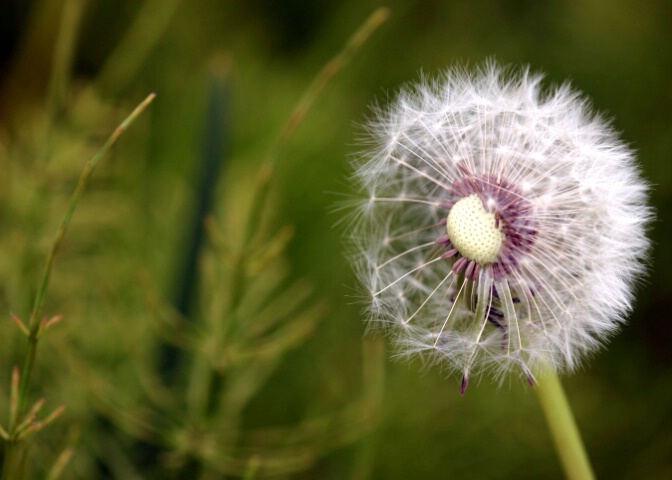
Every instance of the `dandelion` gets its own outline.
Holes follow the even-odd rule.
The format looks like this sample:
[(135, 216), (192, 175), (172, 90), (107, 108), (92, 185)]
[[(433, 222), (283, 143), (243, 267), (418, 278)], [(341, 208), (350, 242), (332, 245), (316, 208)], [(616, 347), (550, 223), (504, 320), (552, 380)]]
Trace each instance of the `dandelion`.
[(619, 139), (608, 122), (591, 111), (585, 98), (565, 84), (549, 91), (542, 90), (540, 75), (508, 69), (489, 63), (472, 73), (453, 67), (438, 81), (426, 80), (402, 91), (389, 107), (377, 109), (375, 120), (368, 125), (370, 148), (357, 159), (355, 177), (368, 198), (357, 206), (352, 234), (358, 271), (367, 293), (370, 325), (382, 325), (395, 336), (401, 356), (419, 355), (431, 363), (439, 363), (462, 376), (462, 394), (474, 372), (489, 371), (501, 379), (508, 372), (517, 372), (533, 386), (537, 374), (549, 368), (556, 373), (570, 371), (614, 334), (631, 308), (634, 282), (642, 272), (648, 244), (644, 231), (652, 213), (646, 205), (646, 187), (635, 168), (633, 152)]

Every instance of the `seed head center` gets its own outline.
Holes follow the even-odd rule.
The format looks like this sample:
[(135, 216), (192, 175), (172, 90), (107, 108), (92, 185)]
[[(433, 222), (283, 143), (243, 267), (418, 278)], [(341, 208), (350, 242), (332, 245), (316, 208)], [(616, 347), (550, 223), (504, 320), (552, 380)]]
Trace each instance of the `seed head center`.
[(457, 201), (448, 214), (446, 226), (448, 236), (452, 244), (462, 256), (483, 266), (496, 262), (505, 236), (497, 225), (495, 214), (490, 212), (486, 211), (481, 200), (475, 193)]

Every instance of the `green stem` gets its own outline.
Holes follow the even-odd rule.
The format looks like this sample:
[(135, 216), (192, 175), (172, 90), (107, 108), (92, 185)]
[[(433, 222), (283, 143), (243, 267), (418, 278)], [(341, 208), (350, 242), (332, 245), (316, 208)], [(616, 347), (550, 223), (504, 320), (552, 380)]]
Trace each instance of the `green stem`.
[(86, 163), (80, 176), (76, 187), (71, 197), (65, 214), (60, 224), (48, 255), (46, 265), (29, 320), (29, 348), (21, 375), (18, 416), (22, 414), (27, 398), (27, 393), (30, 383), (40, 330), (43, 306), (54, 262), (57, 253), (64, 238), (77, 205), (93, 171), (100, 160), (110, 149), (116, 141), (154, 98), (155, 94), (150, 94), (117, 128), (97, 153)]
[(341, 72), (363, 45), (367, 42), (369, 38), (390, 16), (390, 10), (385, 7), (379, 7), (374, 11), (354, 34), (350, 37), (342, 50), (326, 64), (314, 79), (294, 108), (290, 116), (281, 131), (270, 153), (269, 163), (273, 163), (276, 154), (293, 134), (296, 129), (302, 122), (313, 105), (315, 101), (336, 75)]
[[(382, 7), (375, 10), (355, 33), (350, 37), (341, 51), (326, 64), (313, 80), (311, 84), (298, 101), (280, 132), (259, 171), (257, 184), (253, 196), (252, 203), (244, 229), (242, 249), (236, 259), (231, 280), (231, 300), (226, 313), (228, 319), (235, 313), (244, 294), (246, 278), (245, 271), (250, 250), (249, 245), (253, 244), (261, 219), (274, 175), (274, 168), (280, 152), (310, 111), (316, 100), (322, 92), (343, 69), (366, 42), (369, 38), (390, 16), (389, 9)], [(211, 380), (206, 384), (210, 386), (207, 398), (207, 405), (213, 405), (215, 398), (219, 396), (221, 383), (215, 379), (219, 374), (213, 370)]]
[(67, 0), (62, 10), (59, 32), (56, 39), (46, 104), (47, 121), (52, 122), (56, 114), (60, 112), (64, 105), (68, 86), (70, 82), (70, 74), (75, 48), (77, 35), (85, 4), (84, 0)]
[[(390, 13), (387, 8), (377, 8), (349, 39), (343, 49), (324, 66), (298, 101), (276, 139), (261, 166), (243, 232), (242, 245), (233, 265), (230, 283), (230, 301), (224, 316), (231, 322), (243, 298), (246, 287), (246, 273), (247, 263), (264, 210), (274, 175), (274, 169), (280, 153), (297, 128), (303, 121), (322, 92), (343, 69), (376, 29), (389, 18)], [(192, 415), (197, 424), (205, 421), (216, 414), (218, 400), (224, 385), (222, 374), (210, 366), (206, 359), (196, 360), (190, 377), (191, 385), (188, 393), (190, 400), (189, 404)], [(204, 466), (200, 459), (188, 462), (187, 467), (192, 477), (197, 478)], [(221, 331), (217, 333), (223, 343), (225, 332)], [(248, 477), (256, 472), (256, 467), (247, 473)]]
[(28, 404), (28, 396), (40, 335), (42, 331), (42, 311), (56, 255), (64, 238), (77, 205), (94, 169), (102, 157), (106, 154), (121, 135), (148, 105), (154, 99), (155, 95), (151, 94), (121, 123), (97, 153), (86, 163), (80, 176), (76, 187), (69, 201), (66, 212), (59, 226), (47, 258), (45, 269), (36, 296), (28, 324), (28, 348), (20, 378), (17, 405), (10, 419), (9, 433), (10, 437), (5, 446), (5, 455), (1, 479), (18, 478), (15, 474), (20, 462), (16, 445), (19, 441), (17, 427), (20, 423)]
[(554, 441), (556, 449), (564, 468), (567, 478), (571, 480), (591, 480), (595, 478), (584, 446), (570, 407), (558, 376), (554, 370), (550, 369), (540, 377), (539, 384), (535, 387)]
[(248, 245), (257, 229), (265, 202), (270, 188), (270, 184), (274, 174), (274, 170), (279, 154), (311, 109), (319, 96), (335, 77), (339, 74), (371, 36), (390, 16), (390, 10), (385, 7), (380, 7), (373, 12), (361, 26), (348, 40), (343, 49), (324, 66), (314, 79), (295, 106), (272, 146), (259, 172), (259, 178), (253, 198), (252, 206), (244, 234), (244, 245)]
[(127, 88), (130, 82), (136, 78), (136, 73), (142, 66), (148, 56), (162, 38), (182, 0), (147, 0), (143, 5), (120, 41), (104, 63), (96, 80), (96, 85), (101, 88), (106, 95), (112, 96)]

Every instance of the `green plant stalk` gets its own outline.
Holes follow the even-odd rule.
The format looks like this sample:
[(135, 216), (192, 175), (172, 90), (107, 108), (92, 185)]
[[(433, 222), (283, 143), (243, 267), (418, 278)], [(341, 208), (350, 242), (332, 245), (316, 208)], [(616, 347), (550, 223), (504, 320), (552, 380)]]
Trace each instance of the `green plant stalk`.
[[(389, 8), (377, 8), (350, 38), (342, 50), (322, 68), (295, 106), (260, 168), (257, 181), (243, 235), (242, 249), (236, 256), (232, 269), (230, 300), (226, 313), (226, 318), (231, 319), (235, 314), (244, 295), (248, 257), (254, 242), (265, 206), (279, 153), (304, 119), (321, 93), (366, 42), (369, 38), (390, 16)], [(196, 413), (198, 421), (203, 421), (216, 412), (217, 402), (223, 383), (220, 373), (211, 368), (206, 372), (208, 366), (206, 362), (197, 362), (192, 373), (190, 393), (192, 413)]]
[(64, 238), (77, 205), (94, 169), (101, 159), (110, 149), (117, 140), (154, 98), (156, 94), (150, 94), (144, 101), (140, 103), (126, 119), (119, 125), (101, 148), (85, 165), (67, 207), (66, 212), (59, 226), (47, 258), (45, 269), (37, 292), (33, 308), (28, 323), (28, 348), (21, 372), (17, 405), (10, 418), (9, 439), (6, 446), (2, 477), (4, 479), (10, 479), (12, 465), (17, 464), (13, 454), (17, 451), (11, 446), (19, 441), (17, 427), (27, 407), (29, 390), (37, 352), (37, 347), (43, 324), (41, 319), (46, 295), (56, 255)]
[(61, 16), (59, 32), (56, 38), (50, 78), (45, 109), (48, 121), (53, 119), (55, 114), (60, 113), (65, 101), (67, 87), (69, 83), (69, 79), (78, 30), (80, 25), (85, 4), (84, 0), (66, 0)]
[(261, 168), (244, 237), (244, 245), (248, 245), (257, 229), (269, 190), (275, 164), (280, 152), (302, 122), (319, 96), (337, 74), (341, 72), (354, 56), (368, 40), (373, 33), (390, 17), (390, 9), (381, 6), (373, 12), (362, 25), (348, 40), (343, 49), (324, 66), (298, 101), (271, 148)]
[(18, 417), (22, 415), (26, 403), (39, 337), (43, 307), (56, 255), (65, 236), (75, 210), (93, 171), (101, 159), (110, 149), (118, 139), (155, 97), (155, 94), (150, 94), (144, 101), (140, 103), (128, 117), (119, 125), (101, 148), (85, 165), (80, 176), (76, 187), (69, 201), (66, 212), (60, 224), (48, 255), (44, 272), (38, 290), (28, 324), (29, 332), (29, 348), (21, 374), (21, 378), (19, 398)]
[[(279, 153), (306, 116), (321, 93), (337, 74), (341, 72), (358, 50), (362, 47), (377, 28), (389, 18), (390, 13), (388, 8), (377, 8), (362, 25), (349, 39), (343, 49), (322, 68), (298, 102), (281, 130), (279, 135), (260, 169), (257, 183), (244, 232), (242, 251), (237, 255), (233, 268), (231, 284), (231, 301), (226, 312), (228, 318), (234, 315), (243, 297), (246, 265), (249, 252), (249, 246), (254, 244), (255, 233), (259, 231), (259, 226), (274, 173), (274, 168)], [(215, 403), (220, 383), (216, 378), (210, 378), (205, 384), (209, 392), (204, 398), (206, 403), (201, 410), (205, 412)], [(217, 377), (218, 373), (212, 370), (211, 375)]]
[(163, 36), (178, 8), (182, 0), (147, 0), (142, 6), (135, 18), (102, 67), (96, 80), (95, 85), (108, 95), (113, 95), (125, 89)]
[(68, 89), (77, 36), (81, 22), (85, 5), (84, 0), (65, 0), (63, 3), (58, 32), (54, 41), (54, 47), (51, 66), (51, 71), (45, 99), (43, 121), (44, 135), (39, 144), (36, 157), (43, 164), (47, 163), (54, 140), (54, 127), (56, 120), (61, 114), (64, 108)]
[(556, 449), (568, 479), (573, 480), (591, 480), (595, 478), (584, 446), (574, 418), (562, 386), (557, 374), (554, 370), (549, 368), (540, 378), (539, 384), (535, 388), (551, 432)]

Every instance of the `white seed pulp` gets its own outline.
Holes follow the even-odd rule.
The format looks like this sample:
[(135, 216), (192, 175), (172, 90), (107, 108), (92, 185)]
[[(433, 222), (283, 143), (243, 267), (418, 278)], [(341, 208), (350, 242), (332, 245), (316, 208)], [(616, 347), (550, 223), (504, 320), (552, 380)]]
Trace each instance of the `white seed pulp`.
[(496, 218), (494, 213), (486, 211), (480, 198), (473, 194), (456, 202), (448, 214), (446, 228), (448, 236), (452, 244), (462, 256), (483, 266), (496, 262), (505, 236), (496, 225)]

